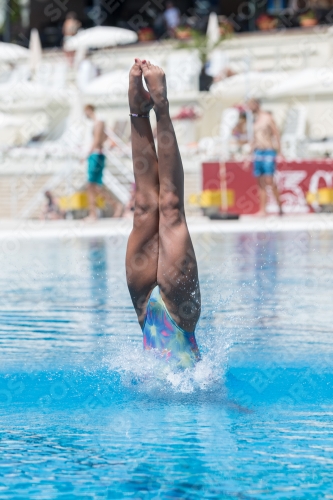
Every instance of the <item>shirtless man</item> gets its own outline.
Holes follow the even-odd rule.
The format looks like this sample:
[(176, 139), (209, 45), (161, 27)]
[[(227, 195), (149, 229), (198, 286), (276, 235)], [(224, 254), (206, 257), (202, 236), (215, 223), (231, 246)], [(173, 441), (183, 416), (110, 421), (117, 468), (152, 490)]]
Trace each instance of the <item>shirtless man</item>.
[(253, 163), (254, 169), (254, 174), (258, 181), (260, 201), (260, 210), (258, 215), (264, 216), (267, 215), (266, 209), (267, 199), (267, 187), (270, 186), (278, 204), (280, 216), (282, 213), (282, 208), (280, 199), (276, 184), (274, 180), (274, 175), (276, 168), (276, 155), (281, 153), (280, 144), (280, 134), (271, 113), (262, 110), (258, 100), (253, 99), (248, 102), (248, 107), (252, 112), (254, 116), (253, 139), (251, 146), (251, 150), (254, 154), (254, 159)]
[(86, 117), (94, 122), (93, 133), (93, 140), (87, 156), (88, 166), (88, 184), (87, 188), (89, 208), (89, 213), (88, 220), (97, 220), (96, 200), (98, 195), (101, 194), (114, 209), (114, 216), (120, 216), (121, 214), (122, 208), (120, 204), (115, 202), (108, 192), (104, 187), (102, 182), (103, 172), (105, 165), (105, 156), (103, 152), (103, 146), (107, 136), (105, 132), (105, 125), (103, 121), (98, 119), (96, 115), (94, 106), (89, 104), (85, 106), (84, 110)]

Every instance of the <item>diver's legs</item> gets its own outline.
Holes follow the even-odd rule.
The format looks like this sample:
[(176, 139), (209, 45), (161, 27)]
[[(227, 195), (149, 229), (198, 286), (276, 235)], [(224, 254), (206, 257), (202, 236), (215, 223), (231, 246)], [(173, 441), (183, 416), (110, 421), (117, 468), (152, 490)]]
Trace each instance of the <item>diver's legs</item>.
[[(142, 327), (144, 321), (147, 303), (152, 289), (156, 286), (157, 280), (158, 247), (159, 213), (158, 207), (159, 193), (159, 184), (157, 159), (152, 132), (149, 119), (140, 117), (131, 117), (131, 135), (134, 173), (136, 185), (135, 198), (135, 206), (133, 228), (128, 241), (126, 259), (126, 272), (128, 286), (134, 307), (137, 313), (139, 322)], [(130, 72), (129, 81), (129, 104), (131, 113), (146, 114), (152, 106), (149, 95), (144, 89), (142, 83), (142, 73), (140, 65), (141, 61), (137, 59)]]
[(160, 288), (162, 296), (170, 313), (179, 326), (189, 332), (193, 332), (200, 315), (201, 303), (197, 264), (193, 247), (186, 222), (184, 208), (184, 173), (176, 137), (170, 117), (166, 91), (166, 82), (164, 73), (162, 69), (143, 60), (141, 67), (153, 102), (157, 120), (158, 166), (158, 172), (160, 188), (159, 193), (159, 249), (157, 275), (157, 282)]

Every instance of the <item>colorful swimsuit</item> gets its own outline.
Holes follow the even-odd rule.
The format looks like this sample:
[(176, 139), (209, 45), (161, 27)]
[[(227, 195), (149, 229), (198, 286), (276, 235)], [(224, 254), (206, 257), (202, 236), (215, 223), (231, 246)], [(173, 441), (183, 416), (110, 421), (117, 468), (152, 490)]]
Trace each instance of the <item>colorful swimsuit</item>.
[(178, 326), (169, 313), (163, 300), (160, 293), (158, 285), (152, 292), (148, 302), (146, 316), (143, 328), (143, 342), (145, 350), (156, 349), (162, 357), (175, 363), (178, 368), (186, 369), (192, 367), (200, 358), (200, 353), (196, 341), (194, 333), (187, 332)]

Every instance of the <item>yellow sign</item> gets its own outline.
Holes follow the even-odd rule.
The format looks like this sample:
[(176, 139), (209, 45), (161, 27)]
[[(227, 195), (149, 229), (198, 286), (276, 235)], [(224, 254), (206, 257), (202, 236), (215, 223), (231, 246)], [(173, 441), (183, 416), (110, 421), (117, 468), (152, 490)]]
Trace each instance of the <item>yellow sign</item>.
[[(63, 212), (81, 210), (87, 210), (89, 207), (88, 200), (88, 196), (86, 192), (77, 192), (69, 196), (64, 196), (59, 199), (59, 204), (60, 208)], [(99, 195), (96, 201), (98, 208), (103, 209), (105, 206), (105, 201), (103, 197)]]
[(316, 203), (319, 205), (328, 205), (333, 204), (333, 188), (320, 188), (316, 193), (308, 192), (306, 195), (306, 199), (308, 204)]
[[(200, 194), (192, 194), (189, 199), (189, 203), (193, 205), (197, 205), (205, 208), (212, 207), (217, 206), (215, 207), (220, 207), (222, 203), (221, 196), (221, 190), (205, 190)], [(233, 207), (235, 204), (235, 194), (234, 190), (228, 189), (226, 193), (226, 200), (228, 207)]]

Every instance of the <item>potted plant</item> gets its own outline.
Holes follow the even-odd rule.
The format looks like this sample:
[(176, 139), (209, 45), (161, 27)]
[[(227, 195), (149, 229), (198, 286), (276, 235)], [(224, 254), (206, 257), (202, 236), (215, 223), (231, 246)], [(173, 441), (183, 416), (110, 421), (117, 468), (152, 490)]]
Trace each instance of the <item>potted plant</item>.
[(191, 39), (192, 35), (192, 31), (190, 27), (186, 26), (181, 26), (183, 27), (179, 27), (175, 30), (176, 38), (180, 40), (186, 40)]
[[(184, 40), (180, 41), (177, 48), (180, 49), (192, 49), (196, 50), (200, 59), (202, 68), (199, 79), (199, 86), (201, 90), (208, 90), (208, 88), (212, 82), (212, 78), (205, 74), (205, 70), (208, 59), (210, 52), (216, 48), (227, 38), (231, 38), (231, 33), (224, 32), (220, 37), (218, 41), (212, 45), (209, 40), (205, 33), (192, 29), (191, 32), (191, 38), (188, 40)], [(207, 76), (210, 81), (209, 85), (206, 84)], [(205, 84), (201, 83), (204, 79)]]
[(192, 144), (196, 142), (196, 130), (195, 121), (199, 116), (195, 108), (191, 106), (183, 106), (175, 116), (173, 116), (173, 119), (176, 123), (177, 135), (179, 135), (182, 144)]
[(317, 20), (315, 12), (311, 10), (310, 10), (305, 13), (299, 16), (299, 22), (302, 27), (309, 27), (314, 26), (318, 24), (318, 20)]
[(192, 29), (191, 32), (191, 37), (188, 41), (180, 42), (177, 48), (180, 49), (194, 49), (198, 51), (198, 54), (203, 67), (207, 63), (209, 53), (215, 48), (220, 45), (222, 41), (231, 35), (224, 34), (213, 46), (210, 46), (208, 38), (206, 35), (196, 30)]
[(229, 36), (230, 37), (234, 32), (234, 28), (232, 24), (230, 23), (226, 17), (227, 16), (220, 16), (219, 19), (220, 19), (219, 26), (220, 34), (221, 38), (225, 38)]
[(155, 39), (155, 35), (153, 30), (149, 27), (145, 27), (147, 28), (141, 28), (138, 33), (138, 37), (139, 41), (143, 42), (147, 41), (151, 41)]
[(178, 115), (173, 116), (173, 120), (194, 120), (198, 118), (199, 117), (197, 112), (193, 106), (182, 106), (180, 110), (177, 114)]
[(259, 30), (264, 31), (271, 30), (276, 28), (278, 23), (278, 19), (271, 16), (267, 14), (262, 14), (256, 19), (256, 24)]

